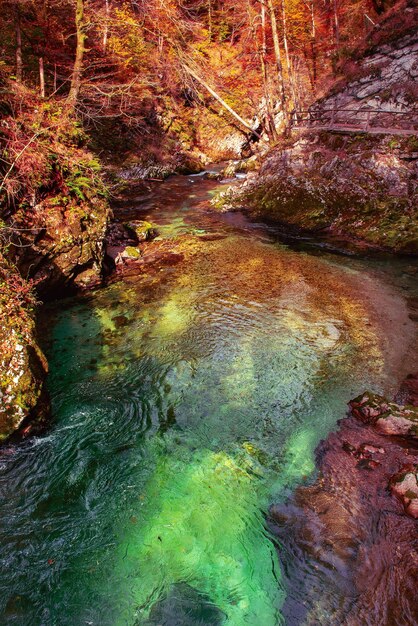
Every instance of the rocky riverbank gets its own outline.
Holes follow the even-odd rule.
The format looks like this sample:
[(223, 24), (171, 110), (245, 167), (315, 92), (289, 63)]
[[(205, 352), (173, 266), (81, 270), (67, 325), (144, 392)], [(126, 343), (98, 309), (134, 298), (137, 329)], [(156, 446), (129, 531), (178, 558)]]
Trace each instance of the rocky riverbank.
[[(322, 572), (323, 586), (320, 593), (309, 585), (309, 576), (297, 581), (294, 566), (288, 569), (289, 597), (285, 608), (291, 624), (310, 623), (355, 625), (368, 624), (413, 626), (418, 620), (416, 589), (418, 574), (416, 525), (418, 517), (418, 396), (418, 374), (405, 380), (393, 403), (372, 393), (366, 393), (350, 402), (350, 415), (341, 421), (338, 431), (330, 434), (317, 450), (319, 475), (314, 485), (301, 487), (285, 506), (273, 506), (270, 511), (272, 527), (283, 546), (282, 555), (297, 555), (298, 562), (313, 559), (315, 569)], [(333, 607), (332, 597), (339, 590), (347, 598), (343, 606)]]
[[(259, 171), (249, 173), (241, 188), (228, 190), (215, 200), (215, 205), (225, 210), (237, 208), (244, 209), (252, 218), (278, 223), (303, 231), (325, 233), (348, 239), (364, 242), (369, 247), (405, 254), (418, 254), (418, 217), (416, 199), (418, 191), (418, 134), (401, 135), (405, 131), (417, 125), (418, 118), (416, 91), (416, 78), (418, 70), (418, 40), (416, 32), (409, 33), (372, 47), (343, 68), (344, 77), (337, 81), (325, 96), (317, 101), (310, 109), (311, 119), (307, 128), (294, 131), (293, 136), (282, 141), (262, 158)], [(389, 134), (394, 126), (400, 133)], [(334, 130), (323, 130), (324, 124)], [(408, 8), (412, 16), (416, 9)]]
[(249, 174), (243, 186), (221, 193), (215, 200), (215, 205), (224, 210), (241, 209), (255, 219), (281, 224), (300, 231), (328, 234), (342, 238), (361, 241), (371, 248), (406, 254), (418, 254), (418, 217), (415, 199), (418, 189), (418, 173), (415, 152), (418, 146), (417, 139), (382, 136), (344, 135), (339, 133), (319, 132), (312, 136), (301, 137), (290, 146), (273, 150), (264, 160), (259, 172)]
[(26, 428), (28, 418), (36, 415), (37, 419), (31, 426), (40, 426), (48, 413), (48, 401), (44, 387), (44, 380), (48, 369), (46, 359), (38, 344), (35, 329), (35, 300), (31, 285), (23, 279), (15, 267), (0, 254), (0, 354), (0, 442), (9, 437), (22, 426)]
[[(48, 403), (44, 386), (47, 364), (39, 345), (36, 333), (36, 311), (38, 300), (47, 300), (99, 285), (102, 280), (104, 252), (104, 239), (110, 215), (107, 190), (103, 180), (100, 164), (87, 147), (88, 140), (73, 112), (58, 103), (51, 103), (36, 99), (33, 94), (22, 86), (10, 84), (2, 93), (0, 105), (4, 118), (0, 131), (0, 138), (8, 148), (8, 154), (18, 155), (4, 176), (0, 190), (0, 308), (1, 318), (0, 337), (2, 357), (0, 363), (1, 397), (0, 410), (0, 440), (5, 439), (24, 427), (26, 433), (43, 422), (48, 413)], [(22, 118), (16, 119), (13, 112), (16, 108), (20, 108)]]

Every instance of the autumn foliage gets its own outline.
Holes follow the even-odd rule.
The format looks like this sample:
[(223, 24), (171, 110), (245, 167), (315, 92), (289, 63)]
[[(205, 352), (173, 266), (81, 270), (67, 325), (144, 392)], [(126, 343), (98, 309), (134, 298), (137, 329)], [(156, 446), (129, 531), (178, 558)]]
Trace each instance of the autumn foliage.
[[(260, 123), (269, 131), (268, 117), (281, 113), (283, 123), (291, 111), (303, 109), (329, 82), (329, 76), (338, 70), (338, 63), (349, 55), (352, 48), (375, 30), (377, 22), (392, 4), (391, 0), (120, 0), (3, 0), (1, 32), (2, 74), (36, 91), (41, 98), (67, 100), (88, 129), (109, 128), (109, 122), (116, 120), (125, 130), (145, 141), (150, 128), (158, 126), (164, 131), (175, 131), (187, 141), (205, 141), (205, 131), (200, 127), (223, 108), (184, 68), (189, 66), (221, 95), (223, 100), (248, 121), (261, 113)], [(223, 119), (218, 120), (220, 129), (236, 122), (223, 112)], [(190, 130), (190, 124), (195, 127), (195, 137)], [(200, 108), (200, 114), (193, 115), (196, 108)]]

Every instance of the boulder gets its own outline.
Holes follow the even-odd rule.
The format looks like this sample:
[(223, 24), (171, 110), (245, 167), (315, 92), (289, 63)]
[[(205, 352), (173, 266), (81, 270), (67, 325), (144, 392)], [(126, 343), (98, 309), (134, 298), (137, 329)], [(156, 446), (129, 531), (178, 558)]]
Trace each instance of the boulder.
[(407, 514), (416, 519), (418, 519), (418, 465), (408, 465), (400, 469), (402, 470), (390, 480), (390, 488), (393, 494), (398, 497), (401, 501)]
[(154, 225), (147, 221), (140, 220), (138, 221), (132, 221), (125, 224), (129, 231), (134, 234), (138, 242), (142, 242), (151, 240), (158, 236), (158, 230)]
[(389, 402), (386, 398), (370, 392), (365, 393), (349, 402), (353, 416), (365, 423), (373, 425), (378, 431), (385, 435), (407, 436), (418, 439), (418, 408), (411, 405), (399, 405), (394, 402)]

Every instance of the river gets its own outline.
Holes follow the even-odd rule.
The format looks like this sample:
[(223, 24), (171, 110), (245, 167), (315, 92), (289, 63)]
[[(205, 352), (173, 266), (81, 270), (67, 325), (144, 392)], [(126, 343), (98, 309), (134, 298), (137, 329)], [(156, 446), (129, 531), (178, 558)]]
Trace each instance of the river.
[(63, 300), (43, 311), (44, 341), (50, 364), (49, 386), (54, 417), (48, 433), (2, 449), (0, 457), (1, 529), (0, 623), (7, 625), (182, 626), (212, 625), (239, 626), (275, 626), (284, 623), (281, 612), (287, 589), (278, 546), (266, 528), (265, 517), (270, 503), (284, 501), (297, 485), (315, 478), (314, 449), (345, 413), (347, 401), (368, 387), (391, 394), (408, 368), (416, 331), (405, 302), (417, 279), (411, 260), (365, 259), (339, 254), (307, 241), (288, 246), (274, 228), (248, 222), (240, 213), (220, 214), (210, 208), (209, 198), (219, 184), (198, 176), (177, 176), (152, 189), (146, 197), (132, 194), (118, 208), (120, 216), (151, 219), (159, 228), (159, 242), (171, 246), (181, 260), (129, 274), (84, 298)]

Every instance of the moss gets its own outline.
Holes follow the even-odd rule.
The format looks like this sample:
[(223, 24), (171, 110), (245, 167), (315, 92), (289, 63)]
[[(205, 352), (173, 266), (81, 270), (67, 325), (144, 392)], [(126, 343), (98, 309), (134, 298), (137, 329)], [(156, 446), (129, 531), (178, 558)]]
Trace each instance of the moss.
[(254, 217), (314, 231), (324, 229), (349, 237), (363, 240), (373, 246), (407, 254), (418, 254), (418, 219), (411, 192), (405, 193), (405, 189), (414, 189), (413, 168), (392, 154), (394, 150), (404, 150), (407, 142), (398, 138), (334, 135), (320, 133), (313, 152), (310, 144), (295, 142), (292, 149), (287, 148), (285, 153), (272, 151), (262, 166), (260, 175), (238, 190), (231, 190), (216, 197), (213, 202), (219, 208), (242, 207)]
[(129, 222), (124, 225), (137, 237), (138, 241), (143, 241), (150, 240), (158, 236), (158, 231), (156, 227), (151, 223), (147, 221), (138, 221), (134, 222)]
[(34, 318), (34, 308), (35, 300), (31, 292), (31, 287), (19, 275), (16, 269), (0, 253), (0, 311), (1, 315), (0, 332), (0, 389), (1, 393), (0, 414), (0, 441), (4, 441), (17, 430), (27, 417), (37, 411), (44, 394), (44, 381), (47, 369), (46, 360), (36, 341)]
[(138, 259), (141, 257), (141, 253), (139, 249), (135, 247), (132, 246), (128, 246), (125, 248), (125, 252), (129, 259)]

